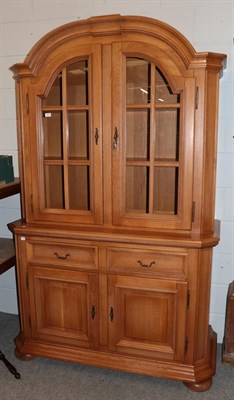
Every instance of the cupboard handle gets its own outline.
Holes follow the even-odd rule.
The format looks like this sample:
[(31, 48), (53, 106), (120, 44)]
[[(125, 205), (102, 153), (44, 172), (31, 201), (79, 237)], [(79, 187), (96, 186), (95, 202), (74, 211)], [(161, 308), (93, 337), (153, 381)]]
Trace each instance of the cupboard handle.
[(110, 309), (110, 315), (109, 313), (110, 317), (111, 322), (113, 322), (114, 318), (114, 311), (112, 306)]
[(95, 307), (96, 306), (92, 305), (91, 314), (92, 320), (94, 320), (96, 313)]
[(115, 131), (113, 141), (113, 149), (115, 150), (117, 148), (118, 140), (118, 131), (117, 127), (115, 127)]
[(141, 267), (148, 268), (149, 268), (157, 262), (153, 261), (149, 264), (143, 264), (141, 260), (138, 260), (137, 263), (139, 263)]
[(68, 253), (64, 256), (60, 256), (56, 251), (54, 254), (58, 259), (63, 259), (63, 260), (67, 259), (70, 255), (70, 253)]
[(98, 129), (99, 128), (95, 128), (95, 144), (98, 145), (99, 136)]

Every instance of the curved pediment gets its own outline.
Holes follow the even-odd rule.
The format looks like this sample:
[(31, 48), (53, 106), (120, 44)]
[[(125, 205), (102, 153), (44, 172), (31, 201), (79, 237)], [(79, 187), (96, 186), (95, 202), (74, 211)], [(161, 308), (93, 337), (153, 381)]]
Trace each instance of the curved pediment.
[(222, 63), (225, 57), (223, 54), (211, 53), (203, 52), (197, 53), (191, 44), (179, 31), (167, 24), (153, 18), (134, 16), (108, 15), (107, 16), (95, 17), (66, 24), (53, 30), (40, 39), (33, 47), (25, 59), (23, 63), (16, 64), (10, 68), (14, 73), (15, 80), (25, 76), (36, 76), (41, 67), (48, 58), (55, 52), (61, 51), (66, 43), (75, 41), (77, 45), (97, 43), (111, 43), (115, 41), (127, 40), (140, 41), (150, 43), (168, 54), (181, 69), (187, 70), (196, 68), (213, 68), (219, 71), (222, 67)]

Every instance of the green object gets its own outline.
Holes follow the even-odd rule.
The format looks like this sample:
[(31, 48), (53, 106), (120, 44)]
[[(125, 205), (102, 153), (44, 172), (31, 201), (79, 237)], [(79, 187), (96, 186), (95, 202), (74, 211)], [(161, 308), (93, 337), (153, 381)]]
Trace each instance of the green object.
[(14, 174), (13, 163), (13, 159), (11, 155), (0, 155), (0, 182), (10, 183), (14, 181)]

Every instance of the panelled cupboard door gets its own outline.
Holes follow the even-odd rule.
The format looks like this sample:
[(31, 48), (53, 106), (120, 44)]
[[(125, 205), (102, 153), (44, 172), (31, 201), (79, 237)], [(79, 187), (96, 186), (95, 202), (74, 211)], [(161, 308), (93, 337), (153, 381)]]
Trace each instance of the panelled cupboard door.
[(59, 269), (30, 266), (28, 268), (28, 281), (30, 301), (31, 322), (32, 334), (32, 339), (46, 340), (52, 342), (56, 342), (89, 348), (98, 347), (98, 281), (97, 274), (84, 272), (71, 271)]
[(113, 43), (112, 48), (112, 87), (113, 119), (112, 123), (113, 145), (112, 153), (113, 165), (113, 223), (117, 225), (134, 226), (155, 228), (190, 229), (192, 216), (192, 185), (194, 122), (195, 102), (195, 78), (183, 78), (180, 70), (168, 57), (163, 51), (145, 43)]
[(43, 79), (38, 78), (38, 83), (28, 86), (29, 101), (30, 129), (31, 145), (28, 150), (33, 152), (34, 157), (29, 157), (32, 162), (32, 220), (40, 221), (91, 223), (102, 223), (103, 217), (102, 194), (102, 139), (101, 102), (101, 45), (86, 45), (77, 47), (76, 51), (71, 54), (69, 59), (62, 57), (56, 68), (48, 63), (42, 72)]
[(108, 280), (109, 310), (109, 348), (113, 351), (146, 357), (152, 357), (170, 360), (184, 361), (185, 345), (186, 310), (187, 302), (187, 282), (181, 282), (135, 277), (119, 276), (109, 275)]

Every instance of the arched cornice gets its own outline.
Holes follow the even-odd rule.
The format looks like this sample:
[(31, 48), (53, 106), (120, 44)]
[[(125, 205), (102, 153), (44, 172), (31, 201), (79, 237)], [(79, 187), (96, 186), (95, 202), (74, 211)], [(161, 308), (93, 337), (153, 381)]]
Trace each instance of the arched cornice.
[(222, 68), (222, 63), (225, 58), (224, 54), (210, 53), (197, 53), (191, 44), (179, 31), (167, 24), (158, 20), (152, 18), (135, 16), (107, 15), (106, 16), (94, 17), (66, 24), (53, 30), (40, 39), (33, 47), (25, 59), (24, 63), (16, 64), (10, 69), (14, 72), (15, 79), (25, 76), (36, 76), (41, 66), (51, 53), (65, 43), (71, 40), (86, 38), (97, 38), (119, 36), (126, 34), (147, 35), (147, 36), (161, 41), (168, 48), (177, 54), (186, 69), (204, 69), (209, 68), (219, 70)]

